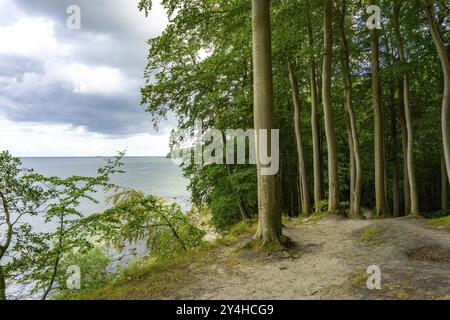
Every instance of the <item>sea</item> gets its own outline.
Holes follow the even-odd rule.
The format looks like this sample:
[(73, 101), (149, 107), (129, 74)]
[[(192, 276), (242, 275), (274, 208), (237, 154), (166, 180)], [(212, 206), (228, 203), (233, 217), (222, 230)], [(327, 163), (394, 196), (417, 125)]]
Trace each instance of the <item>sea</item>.
[[(161, 197), (169, 201), (178, 203), (183, 211), (188, 211), (190, 207), (190, 195), (187, 189), (188, 181), (182, 174), (182, 170), (170, 159), (163, 157), (126, 157), (121, 160), (125, 164), (120, 168), (125, 172), (114, 174), (111, 178), (111, 182), (121, 187), (130, 188), (141, 191), (148, 195), (153, 195)], [(98, 168), (102, 167), (108, 158), (102, 157), (38, 157), (34, 158), (22, 158), (22, 166), (33, 170), (46, 176), (57, 176), (63, 178), (75, 175), (80, 176), (96, 176)], [(93, 196), (98, 201), (97, 205), (87, 200), (82, 201), (78, 209), (86, 215), (101, 212), (112, 206), (107, 200), (108, 196), (103, 190), (99, 189)], [(109, 252), (114, 257), (115, 265), (125, 265), (132, 259), (146, 256), (147, 252), (144, 245), (139, 244), (134, 246), (130, 245), (126, 251), (120, 253), (113, 251)], [(39, 299), (39, 292), (35, 293), (31, 292), (33, 285), (24, 285), (16, 283), (9, 283), (7, 287), (7, 299)], [(54, 226), (47, 224), (41, 219), (32, 219), (26, 222), (31, 223), (35, 231), (50, 231)]]

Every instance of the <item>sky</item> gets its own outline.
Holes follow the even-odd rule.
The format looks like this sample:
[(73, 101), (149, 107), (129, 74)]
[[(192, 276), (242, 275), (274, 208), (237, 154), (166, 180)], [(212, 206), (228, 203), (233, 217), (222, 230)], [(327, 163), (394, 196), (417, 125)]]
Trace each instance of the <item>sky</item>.
[[(176, 121), (172, 119), (162, 122), (157, 132), (153, 128), (150, 116), (140, 104), (140, 88), (143, 84), (143, 74), (148, 54), (147, 39), (159, 35), (167, 24), (167, 17), (162, 7), (156, 2), (148, 17), (137, 10), (137, 0), (0, 0), (0, 150), (8, 150), (15, 156), (89, 156), (114, 155), (117, 151), (127, 149), (127, 156), (145, 156), (166, 155), (169, 150), (168, 143), (170, 130), (176, 126)], [(81, 11), (81, 29), (74, 30), (67, 27), (67, 21), (71, 15), (66, 12), (69, 5), (78, 5)]]

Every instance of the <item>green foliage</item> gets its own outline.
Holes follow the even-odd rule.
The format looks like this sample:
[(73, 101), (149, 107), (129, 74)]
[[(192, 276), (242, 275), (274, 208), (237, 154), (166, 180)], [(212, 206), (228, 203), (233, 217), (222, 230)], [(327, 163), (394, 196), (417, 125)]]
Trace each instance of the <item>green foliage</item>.
[(187, 214), (183, 213), (178, 205), (174, 203), (168, 203), (164, 200), (158, 197), (152, 196), (145, 196), (141, 193), (133, 190), (121, 190), (113, 196), (115, 206), (103, 213), (91, 216), (85, 219), (96, 228), (92, 232), (99, 234), (101, 238), (110, 243), (119, 249), (122, 249), (125, 242), (135, 243), (139, 241), (146, 241), (149, 252), (153, 255), (161, 256), (174, 255), (182, 251), (197, 247), (201, 245), (204, 232), (195, 226)]
[[(61, 265), (67, 255), (77, 252), (84, 254), (93, 248), (87, 223), (83, 218), (85, 213), (80, 212), (78, 208), (83, 198), (96, 203), (94, 195), (101, 187), (110, 187), (109, 178), (112, 174), (121, 172), (118, 168), (122, 165), (121, 159), (125, 153), (120, 153), (118, 157), (107, 160), (105, 166), (99, 169), (97, 177), (88, 177), (74, 176), (63, 179), (56, 177), (46, 177), (27, 169), (21, 168), (21, 163), (19, 159), (11, 157), (8, 152), (1, 152), (0, 157), (0, 174), (2, 178), (0, 184), (2, 203), (1, 218), (7, 228), (6, 241), (0, 248), (1, 259), (5, 253), (11, 258), (6, 265), (0, 265), (7, 271), (5, 276), (10, 277), (20, 276), (17, 280), (26, 283), (32, 283), (35, 290), (42, 289), (44, 300), (55, 287), (57, 279), (63, 277), (65, 270), (61, 270)], [(20, 220), (26, 216), (38, 216), (51, 227), (49, 231), (43, 232), (36, 232), (29, 223)]]
[(222, 240), (226, 242), (235, 241), (236, 241), (240, 236), (255, 233), (257, 229), (257, 221), (253, 220), (245, 220), (239, 222), (230, 228), (225, 234), (225, 235)]
[(152, 7), (152, 0), (140, 0), (138, 4), (138, 10), (140, 11), (144, 11), (145, 15), (148, 16), (148, 14)]
[[(101, 288), (108, 284), (112, 280), (113, 275), (109, 269), (110, 264), (112, 261), (111, 257), (105, 252), (105, 250), (99, 247), (96, 247), (86, 252), (71, 252), (66, 255), (61, 263), (61, 270), (66, 270), (71, 266), (77, 266), (80, 268), (81, 276), (81, 280), (80, 282), (81, 286), (80, 290), (85, 291), (89, 291)], [(67, 279), (67, 275), (61, 275), (56, 280), (59, 291), (57, 299), (80, 293), (75, 290), (68, 289), (66, 285)]]
[(328, 200), (322, 200), (318, 202), (314, 205), (316, 211), (319, 212), (326, 212), (328, 209)]
[(191, 178), (191, 182), (189, 187), (192, 192), (192, 198), (194, 203), (198, 206), (207, 205), (210, 209), (212, 217), (211, 222), (214, 227), (221, 231), (226, 230), (237, 223), (242, 219), (238, 201), (241, 201), (242, 205), (250, 218), (257, 211), (256, 184), (256, 171), (254, 167), (248, 166), (236, 166), (228, 171), (226, 167), (221, 165), (211, 165), (200, 169), (196, 166), (190, 166), (184, 169), (187, 176)]
[(443, 227), (447, 229), (450, 229), (450, 216), (449, 216), (441, 218), (430, 220), (430, 222), (429, 223), (434, 226), (441, 227)]

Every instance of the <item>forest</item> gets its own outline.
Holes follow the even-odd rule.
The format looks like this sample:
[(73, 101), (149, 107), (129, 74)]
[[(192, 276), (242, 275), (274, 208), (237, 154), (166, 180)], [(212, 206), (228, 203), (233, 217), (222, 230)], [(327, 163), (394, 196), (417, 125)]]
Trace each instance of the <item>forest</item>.
[[(233, 165), (185, 166), (184, 173), (189, 178), (194, 204), (210, 206), (217, 228), (226, 228), (239, 221), (260, 214), (260, 231), (272, 229), (270, 237), (278, 237), (281, 215), (310, 215), (326, 207), (329, 213), (357, 217), (369, 208), (374, 208), (374, 215), (396, 217), (440, 212), (446, 216), (448, 205), (447, 189), (450, 164), (448, 117), (450, 83), (449, 42), (449, 2), (441, 1), (263, 1), (163, 1), (171, 19), (168, 27), (161, 36), (149, 40), (150, 50), (145, 76), (148, 84), (142, 88), (142, 102), (156, 123), (172, 112), (177, 116), (180, 128), (190, 129), (196, 119), (201, 119), (204, 128), (280, 129), (280, 173), (275, 177), (263, 178), (254, 167)], [(141, 8), (150, 10), (152, 2), (142, 1)]]

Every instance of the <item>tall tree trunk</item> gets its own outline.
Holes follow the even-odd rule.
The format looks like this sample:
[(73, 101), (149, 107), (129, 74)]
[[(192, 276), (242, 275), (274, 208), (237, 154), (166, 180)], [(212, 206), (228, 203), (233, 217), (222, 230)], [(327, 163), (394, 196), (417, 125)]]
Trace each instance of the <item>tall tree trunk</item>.
[[(9, 203), (5, 196), (0, 189), (0, 198), (4, 212), (4, 225), (6, 233), (6, 237), (3, 244), (4, 245), (0, 245), (0, 262), (1, 262), (6, 254), (9, 247), (12, 241), (13, 235), (13, 227), (14, 223), (12, 222), (12, 218), (9, 206)], [(4, 267), (0, 264), (0, 300), (6, 300), (6, 277)]]
[(408, 216), (411, 211), (411, 207), (410, 192), (408, 172), (407, 163), (407, 134), (405, 116), (404, 109), (404, 105), (402, 102), (402, 98), (403, 86), (400, 87), (396, 94), (397, 101), (399, 110), (402, 145), (403, 172), (404, 209), (404, 214)]
[[(380, 80), (379, 44), (378, 31), (374, 29), (370, 31), (371, 35), (371, 57), (372, 79), (372, 95), (374, 114), (374, 131), (375, 177), (376, 215), (384, 215), (387, 213), (386, 194), (385, 171), (385, 147), (384, 124), (384, 117), (382, 99), (382, 94)], [(370, 0), (369, 5), (377, 5), (377, 0)]]
[(329, 192), (328, 209), (330, 214), (338, 214), (340, 210), (339, 191), (339, 183), (338, 168), (337, 151), (335, 131), (334, 118), (332, 104), (332, 85), (331, 81), (332, 77), (332, 34), (333, 30), (332, 26), (333, 18), (333, 0), (324, 0), (325, 7), (324, 14), (324, 48), (323, 71), (323, 89), (323, 102), (326, 133), (328, 152), (328, 166)]
[[(410, 214), (415, 215), (419, 214), (419, 209), (416, 178), (414, 163), (414, 155), (413, 151), (414, 143), (414, 138), (413, 129), (410, 100), (410, 92), (409, 75), (406, 69), (403, 73), (403, 96), (405, 119), (407, 134), (407, 157), (406, 159), (408, 176), (410, 191), (410, 199), (411, 203), (410, 208)], [(400, 24), (400, 14), (403, 0), (395, 0), (394, 9), (394, 20), (393, 18), (394, 29), (400, 61), (404, 67), (408, 64), (404, 48), (403, 39), (401, 35)]]
[(433, 0), (424, 0), (426, 14), (430, 29), (431, 34), (439, 56), (441, 62), (444, 78), (444, 89), (442, 105), (442, 131), (444, 155), (448, 178), (450, 181), (450, 149), (449, 122), (450, 90), (450, 58), (441, 35), (438, 28), (435, 17), (434, 2)]
[(353, 108), (353, 85), (350, 70), (350, 52), (347, 38), (345, 32), (345, 22), (347, 11), (347, 5), (346, 0), (342, 1), (340, 28), (341, 38), (341, 60), (344, 83), (345, 107), (348, 117), (350, 132), (349, 137), (351, 176), (351, 194), (350, 198), (351, 200), (350, 215), (359, 215), (361, 206), (362, 182), (362, 170), (358, 136), (355, 116)]
[(392, 186), (393, 208), (393, 217), (399, 217), (400, 213), (399, 202), (399, 185), (398, 162), (398, 156), (397, 149), (398, 145), (397, 132), (397, 114), (396, 110), (397, 106), (395, 96), (395, 92), (394, 92), (392, 101), (391, 110), (391, 140), (392, 146), (391, 144), (392, 154)]
[[(316, 67), (315, 58), (313, 54), (311, 54), (310, 69), (310, 79), (311, 101), (311, 120), (312, 136), (313, 154), (314, 188), (314, 203), (316, 204), (323, 200), (322, 173), (321, 149), (319, 120), (318, 119), (318, 98), (316, 74)], [(308, 30), (309, 46), (312, 51), (314, 44), (312, 27), (310, 17), (308, 14)]]
[[(269, 134), (273, 126), (273, 86), (272, 63), (271, 35), (270, 20), (270, 0), (252, 0), (252, 26), (253, 48), (254, 86), (254, 127), (257, 133), (256, 145), (257, 155), (258, 185), (258, 203), (259, 217), (258, 228), (255, 238), (261, 241), (264, 246), (273, 242), (280, 242), (282, 220), (280, 211), (277, 203), (279, 199), (278, 193), (278, 184), (276, 175), (262, 175), (261, 172), (262, 165), (260, 161), (259, 135), (260, 129), (267, 129)], [(267, 138), (267, 150), (271, 150), (271, 138)]]
[(6, 300), (6, 284), (5, 277), (4, 273), (3, 266), (0, 265), (0, 301), (5, 300)]
[(347, 119), (347, 135), (349, 151), (349, 185), (350, 185), (349, 189), (350, 215), (353, 215), (354, 201), (354, 194), (356, 179), (356, 169), (354, 153), (354, 147), (353, 138), (351, 133), (351, 129), (349, 121), (349, 119)]
[(447, 211), (448, 209), (448, 199), (447, 188), (448, 184), (447, 175), (444, 157), (442, 155), (441, 160), (441, 207), (442, 211)]
[(311, 212), (311, 206), (308, 187), (308, 179), (305, 161), (304, 156), (304, 152), (302, 139), (301, 126), (301, 110), (300, 101), (298, 95), (298, 86), (296, 77), (295, 77), (293, 68), (291, 63), (288, 63), (289, 78), (290, 80), (292, 97), (293, 101), (294, 109), (294, 116), (295, 132), (297, 147), (298, 159), (299, 179), (301, 179), (302, 208), (302, 213), (308, 216)]
[[(321, 174), (320, 175), (321, 187), (322, 201), (325, 197), (325, 177), (324, 162), (325, 164), (324, 155), (324, 146), (325, 134), (323, 129), (321, 120), (318, 108), (318, 119), (319, 145), (319, 150)], [(318, 102), (318, 106), (322, 105), (322, 96), (323, 98), (322, 89), (322, 80), (321, 76), (320, 67), (318, 67), (316, 73), (317, 92)]]

